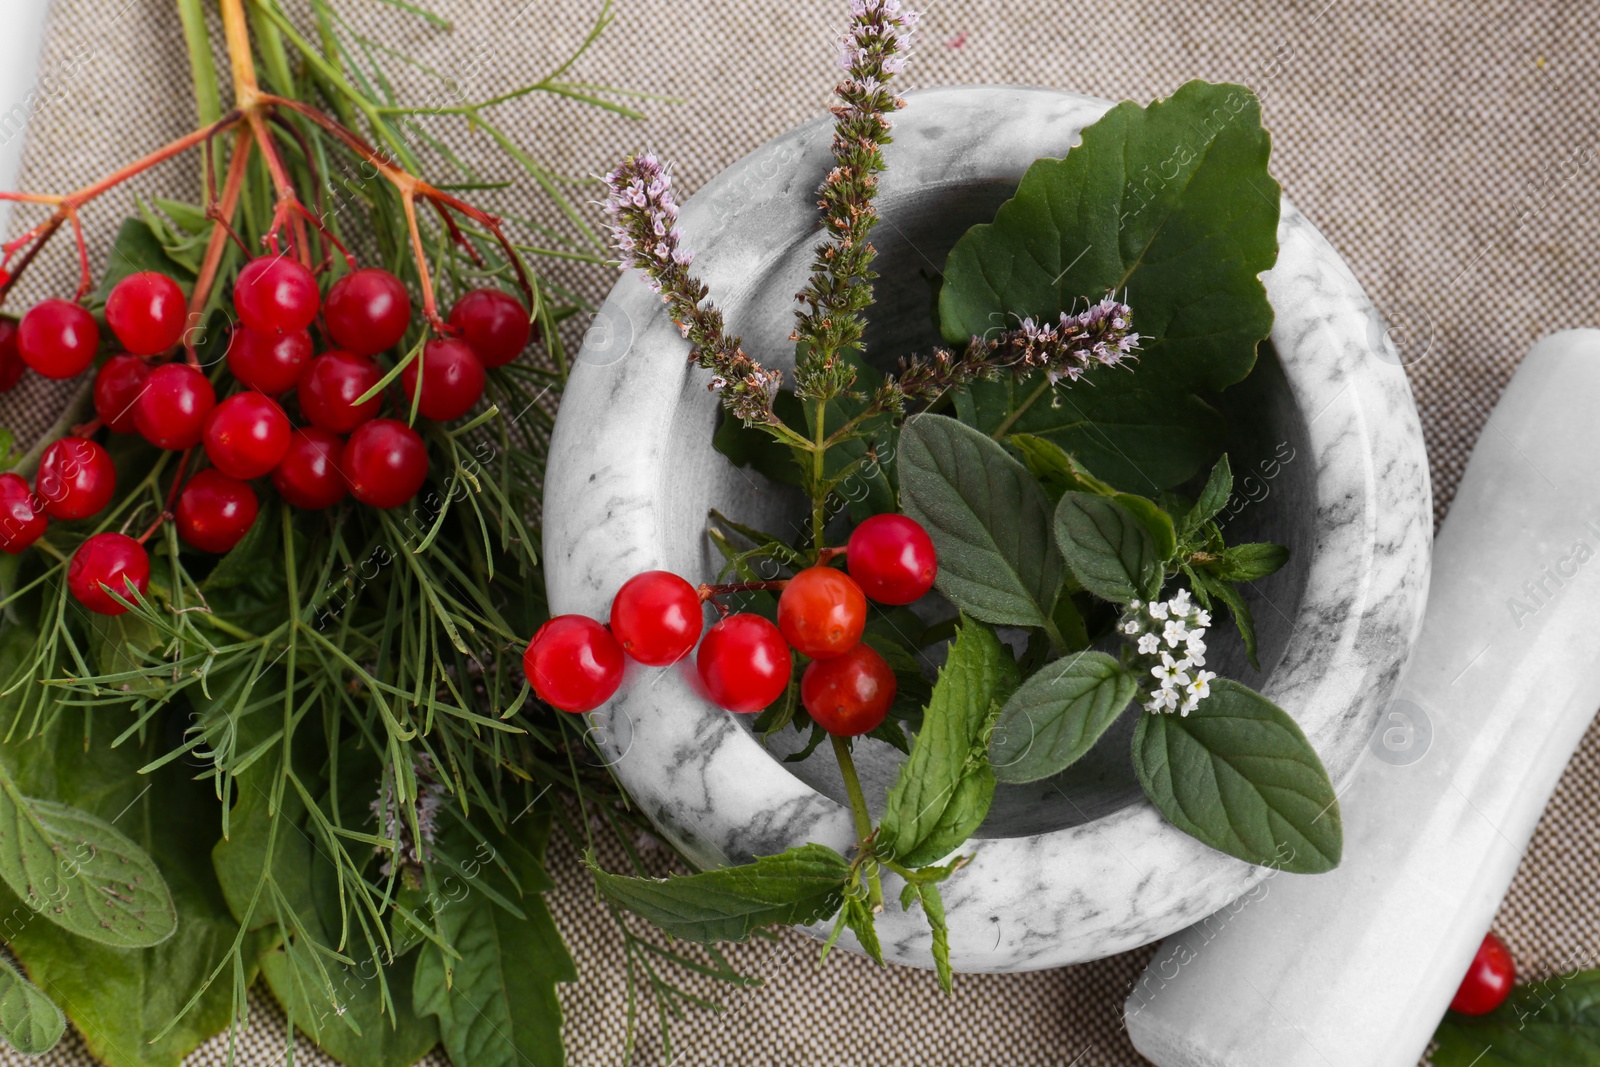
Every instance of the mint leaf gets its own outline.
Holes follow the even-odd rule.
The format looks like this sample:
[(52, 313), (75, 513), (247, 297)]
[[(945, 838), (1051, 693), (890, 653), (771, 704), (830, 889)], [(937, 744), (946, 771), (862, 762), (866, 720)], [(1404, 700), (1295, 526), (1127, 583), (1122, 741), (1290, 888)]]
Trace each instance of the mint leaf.
[(65, 1019), (60, 1010), (46, 994), (0, 957), (0, 1034), (15, 1049), (25, 1055), (39, 1055), (54, 1047), (65, 1031)]
[[(516, 886), (486, 862), (480, 879), (498, 882), (501, 895), (515, 897), (524, 917), (518, 918), (477, 890), (437, 912), (436, 923), (459, 958), (448, 958), (434, 945), (421, 949), (413, 984), (413, 999), (418, 1013), (437, 1015), (441, 1041), (452, 1062), (490, 1067), (560, 1067), (564, 1062), (560, 1037), (562, 1016), (556, 985), (577, 980), (577, 972), (541, 895), (553, 886), (542, 865), (544, 833), (521, 832), (516, 837), (494, 834), (487, 840), (515, 878)], [(520, 830), (536, 830), (531, 817)]]
[[(929, 923), (933, 938), (932, 949), (936, 972), (941, 988), (948, 994), (953, 992), (953, 971), (951, 966), (947, 923), (941, 894), (935, 882), (910, 882), (907, 887), (921, 903)], [(909, 901), (902, 897), (902, 907), (909, 909)]]
[(1104, 600), (1124, 604), (1136, 598), (1153, 595), (1162, 570), (1156, 545), (1144, 523), (1132, 511), (1114, 499), (1082, 492), (1070, 492), (1063, 495), (1055, 513), (1054, 528), (1056, 542), (1071, 572), (1085, 590)]
[(1164, 560), (1174, 556), (1177, 548), (1176, 532), (1172, 518), (1153, 502), (1145, 497), (1122, 492), (1096, 477), (1079, 461), (1053, 441), (1030, 434), (1016, 434), (1007, 439), (1022, 454), (1025, 465), (1045, 489), (1052, 502), (1057, 504), (1066, 491), (1081, 491), (1114, 499), (1133, 512), (1151, 535), (1158, 556)]
[[(1036, 402), (1015, 428), (1055, 439), (1122, 484), (1142, 486), (1146, 476), (1162, 489), (1185, 480), (1214, 453), (1220, 425), (1196, 395), (1240, 382), (1252, 369), (1257, 345), (1270, 331), (1272, 312), (1259, 276), (1276, 262), (1280, 187), (1266, 172), (1271, 140), (1261, 126), (1259, 101), (1243, 86), (1195, 82), (1146, 107), (1121, 103), (1082, 131), (1081, 142), (1062, 158), (1037, 160), (991, 223), (975, 226), (951, 250), (939, 299), (941, 330), (956, 345), (1027, 316), (1048, 321), (1112, 290), (1127, 292), (1144, 345), (1136, 372), (1098, 367), (1086, 379), (1092, 387), (1058, 391), (1072, 406), (1066, 413)], [(1183, 441), (1148, 433), (1151, 422), (1183, 428)], [(1134, 390), (1145, 394), (1132, 406), (1119, 401)]]
[(1142, 713), (1133, 741), (1134, 767), (1147, 795), (1169, 822), (1211, 847), (1248, 861), (1296, 873), (1317, 873), (1337, 867), (1342, 849), (1342, 832), (1335, 792), (1317, 755), (1291, 716), (1261, 695), (1227, 678), (1213, 681), (1210, 693), (1190, 715)]
[(824, 919), (840, 909), (850, 864), (827, 846), (811, 843), (776, 855), (758, 857), (751, 863), (690, 875), (656, 879), (615, 875), (599, 869), (591, 855), (585, 857), (601, 893), (613, 903), (644, 918), (671, 935), (699, 944), (746, 940), (755, 929), (775, 924), (804, 924)]
[(844, 902), (843, 915), (845, 923), (855, 935), (865, 954), (880, 966), (884, 964), (880, 943), (875, 926), (874, 914), (864, 898), (857, 896), (847, 896)]
[(1048, 535), (1050, 507), (1042, 489), (1025, 468), (997, 442), (951, 417), (923, 414), (908, 420), (901, 432), (898, 464), (902, 510), (926, 527), (940, 559), (936, 587), (966, 615), (992, 624), (1045, 627), (1062, 581), (1061, 561)]
[(1257, 670), (1261, 669), (1258, 654), (1258, 643), (1251, 611), (1241, 595), (1233, 585), (1212, 575), (1209, 571), (1191, 569), (1187, 572), (1196, 584), (1196, 595), (1202, 598), (1214, 598), (1227, 607), (1242, 638), (1250, 664)]
[(1247, 543), (1226, 548), (1215, 562), (1206, 567), (1220, 580), (1228, 582), (1245, 582), (1257, 580), (1275, 572), (1285, 565), (1289, 557), (1289, 551), (1286, 547), (1269, 543)]
[(1440, 1067), (1600, 1067), (1600, 971), (1591, 970), (1567, 975), (1558, 974), (1541, 982), (1515, 987), (1505, 1004), (1484, 1016), (1470, 1016), (1448, 1012), (1434, 1035), (1438, 1046), (1431, 1062)]
[(1050, 777), (1082, 758), (1136, 695), (1136, 681), (1115, 658), (1104, 653), (1087, 651), (1057, 659), (1029, 678), (1007, 700), (991, 734), (989, 756), (996, 777), (1003, 782), (1024, 783)]
[(96, 302), (103, 305), (115, 285), (129, 275), (144, 271), (153, 271), (169, 275), (187, 290), (195, 277), (195, 271), (169, 255), (160, 238), (145, 219), (128, 217), (124, 219), (119, 229), (94, 296)]
[(1179, 528), (1182, 536), (1186, 541), (1199, 532), (1204, 524), (1215, 518), (1226, 506), (1232, 494), (1233, 480), (1228, 456), (1224, 454), (1215, 464), (1195, 505), (1183, 517)]
[(993, 797), (995, 778), (984, 752), (990, 719), (1016, 687), (1018, 671), (1013, 656), (987, 625), (965, 618), (940, 672), (910, 754), (888, 794), (887, 807), (879, 827), (879, 849), (906, 867), (924, 866), (960, 847), (982, 823)]

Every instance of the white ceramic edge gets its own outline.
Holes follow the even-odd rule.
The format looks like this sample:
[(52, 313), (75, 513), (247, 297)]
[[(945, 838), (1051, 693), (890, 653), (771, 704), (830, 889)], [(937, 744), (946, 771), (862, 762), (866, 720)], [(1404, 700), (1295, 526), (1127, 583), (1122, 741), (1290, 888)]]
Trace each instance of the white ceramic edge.
[[(1279, 264), (1265, 279), (1277, 314), (1273, 337), (1297, 400), (1308, 415), (1310, 460), (1318, 465), (1318, 529), (1316, 556), (1286, 654), (1265, 692), (1295, 714), (1338, 782), (1348, 777), (1415, 639), (1426, 594), (1432, 508), (1420, 427), (1403, 371), (1372, 306), (1343, 262), (1311, 224), (1284, 202)], [(556, 426), (547, 475), (544, 543), (551, 610), (605, 616), (610, 596), (627, 575), (669, 563), (702, 530), (674, 527), (658, 500), (693, 484), (699, 466), (725, 462), (704, 443), (669, 439), (680, 404), (712, 408), (700, 371), (686, 367), (687, 346), (641, 281), (627, 276), (612, 291), (577, 362)], [(981, 840), (973, 863), (944, 887), (955, 967), (969, 971), (1025, 970), (1075, 963), (1147, 944), (1190, 924), (1251, 888), (1266, 872), (1200, 846), (1143, 803), (1078, 827), (1029, 837)], [(853, 838), (848, 810), (785, 771), (737, 722), (697, 697), (688, 669), (631, 673), (615, 700), (595, 716), (594, 737), (637, 802), (667, 838), (700, 866), (717, 866), (812, 839), (846, 852)], [(1060, 154), (1109, 103), (1073, 94), (1011, 87), (967, 87), (916, 92), (900, 116), (881, 195), (887, 207), (909, 181), (964, 183), (997, 155), (1013, 160)], [(789, 131), (724, 171), (684, 207), (681, 224), (700, 257), (695, 266), (725, 305), (737, 304), (790, 245), (778, 240), (713, 241), (717, 233), (755, 217), (771, 235), (816, 234), (810, 193), (829, 164), (822, 120)], [(891, 906), (880, 919), (885, 955), (899, 962), (928, 966), (930, 945), (923, 918)], [(915, 162), (918, 143), (981, 126), (988, 162), (946, 151), (934, 176)]]

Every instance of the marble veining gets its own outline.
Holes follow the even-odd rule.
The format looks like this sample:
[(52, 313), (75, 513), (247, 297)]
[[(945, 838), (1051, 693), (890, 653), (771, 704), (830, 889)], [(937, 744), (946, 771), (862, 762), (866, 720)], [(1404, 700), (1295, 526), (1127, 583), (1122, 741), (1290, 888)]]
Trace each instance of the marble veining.
[[(1261, 377), (1278, 374), (1279, 391), (1262, 402), (1262, 425), (1283, 426), (1285, 462), (1238, 522), (1292, 544), (1296, 562), (1254, 591), (1269, 676), (1250, 680), (1300, 722), (1339, 784), (1349, 777), (1416, 638), (1428, 582), (1432, 510), (1419, 423), (1402, 368), (1380, 320), (1343, 261), (1311, 224), (1285, 202), (1278, 264), (1265, 278), (1277, 317)], [(778, 532), (796, 520), (795, 500), (711, 449), (717, 402), (657, 299), (636, 277), (623, 277), (602, 308), (578, 358), (557, 420), (546, 486), (544, 543), (551, 610), (605, 616), (611, 595), (634, 572), (660, 566), (701, 581), (717, 569), (704, 529), (710, 507)], [(1170, 826), (1136, 793), (1098, 816), (1075, 812), (1073, 786), (1002, 795), (975, 843), (975, 860), (944, 886), (956, 969), (1011, 972), (1079, 962), (1144, 945), (1189, 925), (1251, 889), (1267, 872), (1210, 850)], [(591, 718), (595, 744), (661, 832), (701, 866), (726, 864), (813, 840), (847, 852), (853, 839), (849, 810), (827, 791), (826, 773), (783, 764), (748, 732), (748, 722), (701, 699), (691, 667), (632, 670), (615, 699)], [(880, 309), (868, 345), (882, 348), (926, 328), (925, 290), (897, 281), (937, 267), (965, 226), (990, 217), (1035, 157), (1061, 155), (1109, 103), (1063, 92), (1015, 87), (968, 87), (914, 92), (898, 118), (882, 192)], [(774, 366), (789, 364), (793, 303), (819, 232), (812, 192), (830, 163), (825, 119), (778, 136), (724, 172), (685, 204), (680, 222), (703, 276), (751, 353)], [(930, 941), (922, 915), (890, 905), (878, 923), (888, 959), (929, 966)]]

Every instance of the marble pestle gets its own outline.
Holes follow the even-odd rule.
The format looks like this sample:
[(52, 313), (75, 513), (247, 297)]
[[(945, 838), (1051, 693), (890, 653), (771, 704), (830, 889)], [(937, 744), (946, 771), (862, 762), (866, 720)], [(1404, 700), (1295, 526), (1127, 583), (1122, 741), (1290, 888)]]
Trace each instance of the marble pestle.
[(1535, 344), (1487, 421), (1435, 546), (1433, 583), (1423, 626), (1405, 681), (1341, 799), (1345, 828), (1344, 864), (1326, 876), (1273, 876), (1228, 909), (1166, 940), (1127, 1002), (1125, 1022), (1136, 1049), (1161, 1067), (1413, 1067), (1418, 1061), (1507, 888), (1558, 779), (1600, 704), (1600, 638), (1595, 627), (1600, 578), (1600, 330), (1574, 330), (1552, 335)]

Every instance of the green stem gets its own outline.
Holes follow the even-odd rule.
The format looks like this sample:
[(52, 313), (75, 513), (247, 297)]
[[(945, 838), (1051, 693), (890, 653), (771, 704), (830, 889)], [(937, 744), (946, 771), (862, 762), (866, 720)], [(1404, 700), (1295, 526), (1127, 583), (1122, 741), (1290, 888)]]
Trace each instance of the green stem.
[(1052, 383), (1047, 376), (1021, 404), (1007, 416), (991, 436), (996, 440), (1001, 440), (1009, 431), (1019, 418), (1029, 410), (1034, 403), (1050, 389)]
[[(838, 735), (829, 735), (848, 795), (858, 841), (858, 850), (866, 854), (871, 848), (872, 822), (847, 739)], [(883, 906), (882, 888), (875, 855), (866, 864), (869, 893), (869, 902), (874, 912), (881, 911)]]
[(825, 546), (824, 527), (827, 490), (824, 483), (825, 477), (826, 435), (825, 429), (826, 405), (820, 402), (814, 402), (816, 411), (814, 422), (811, 489), (812, 503), (812, 522), (814, 547), (820, 552)]

